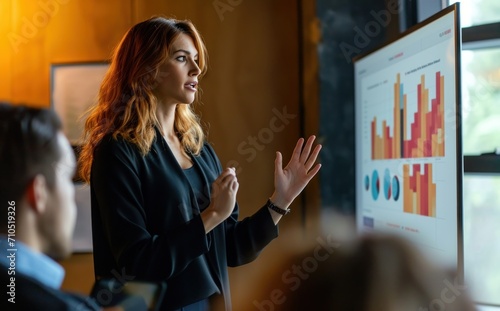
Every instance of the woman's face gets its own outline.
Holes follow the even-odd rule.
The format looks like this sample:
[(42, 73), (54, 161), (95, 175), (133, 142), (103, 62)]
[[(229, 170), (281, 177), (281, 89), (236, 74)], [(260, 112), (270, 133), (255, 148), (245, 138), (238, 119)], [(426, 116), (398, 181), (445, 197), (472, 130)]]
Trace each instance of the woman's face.
[(164, 63), (160, 65), (160, 71), (157, 80), (157, 85), (154, 90), (161, 104), (189, 104), (193, 102), (198, 88), (198, 77), (201, 71), (198, 65), (198, 52), (191, 37), (186, 34), (180, 34), (172, 43), (170, 47), (170, 54)]

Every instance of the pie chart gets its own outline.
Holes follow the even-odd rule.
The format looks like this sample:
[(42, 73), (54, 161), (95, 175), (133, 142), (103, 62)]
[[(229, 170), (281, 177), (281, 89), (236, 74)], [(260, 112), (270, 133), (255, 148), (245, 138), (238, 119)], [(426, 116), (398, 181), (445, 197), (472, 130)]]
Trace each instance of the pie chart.
[(389, 169), (386, 169), (384, 173), (384, 195), (387, 200), (389, 200), (391, 197), (391, 178)]
[(397, 176), (394, 176), (392, 180), (393, 197), (394, 201), (398, 201), (400, 193), (400, 185), (399, 180)]

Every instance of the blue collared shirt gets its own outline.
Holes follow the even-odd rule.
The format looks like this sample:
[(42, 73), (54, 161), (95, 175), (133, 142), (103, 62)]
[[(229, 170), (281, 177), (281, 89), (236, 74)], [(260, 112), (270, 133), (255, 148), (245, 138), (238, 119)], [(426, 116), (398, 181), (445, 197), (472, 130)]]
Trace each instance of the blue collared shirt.
[[(8, 239), (6, 235), (0, 234), (0, 264), (4, 266), (9, 267), (11, 260), (8, 256), (15, 252), (15, 270), (17, 275), (19, 273), (35, 279), (48, 287), (55, 289), (59, 289), (64, 278), (65, 272), (62, 266), (49, 257), (42, 253), (36, 252), (26, 245), (16, 240), (13, 248), (8, 243)], [(16, 251), (8, 251), (13, 249)]]

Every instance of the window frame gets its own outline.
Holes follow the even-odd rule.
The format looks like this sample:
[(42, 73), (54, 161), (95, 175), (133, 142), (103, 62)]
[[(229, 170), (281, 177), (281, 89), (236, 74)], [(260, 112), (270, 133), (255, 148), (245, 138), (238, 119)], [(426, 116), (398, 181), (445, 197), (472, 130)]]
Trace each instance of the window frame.
[[(462, 28), (462, 50), (478, 50), (490, 48), (496, 48), (500, 47), (500, 22), (494, 22), (496, 23), (480, 24)], [(496, 151), (492, 151), (491, 153), (485, 153), (478, 155), (464, 155), (464, 174), (500, 174), (500, 144)]]
[[(480, 24), (461, 28), (462, 32), (461, 36), (462, 40), (462, 51), (467, 50), (481, 50), (491, 48), (500, 48), (500, 20), (499, 22)], [(496, 176), (500, 175), (500, 145), (494, 150), (476, 155), (463, 154), (463, 168), (464, 176), (479, 176), (483, 175), (488, 176)], [(482, 306), (488, 307), (499, 307), (499, 305), (481, 302), (477, 301), (476, 303)], [(449, 1), (443, 0), (443, 8), (451, 3)]]

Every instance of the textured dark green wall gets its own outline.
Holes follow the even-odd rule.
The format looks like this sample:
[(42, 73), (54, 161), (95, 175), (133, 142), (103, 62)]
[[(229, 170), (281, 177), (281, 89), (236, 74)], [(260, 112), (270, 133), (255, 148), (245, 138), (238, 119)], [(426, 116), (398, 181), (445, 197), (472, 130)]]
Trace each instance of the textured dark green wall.
[(319, 57), (320, 105), (320, 134), (324, 148), (321, 153), (323, 166), (320, 172), (321, 184), (321, 196), (323, 208), (333, 208), (344, 213), (353, 214), (355, 201), (354, 184), (355, 157), (354, 142), (354, 81), (352, 57), (372, 49), (387, 40), (398, 34), (399, 24), (399, 16), (397, 12), (399, 5), (398, 0), (317, 0), (317, 15), (321, 23), (322, 41), (318, 48)]

